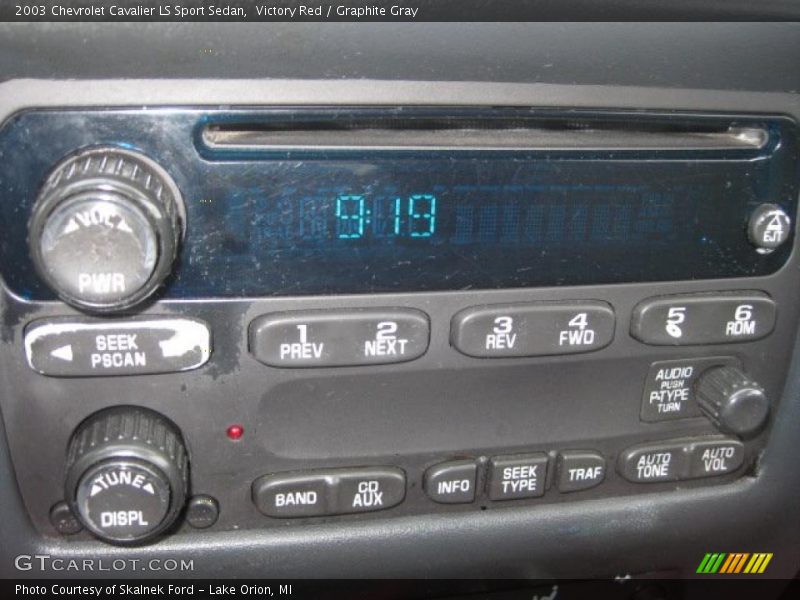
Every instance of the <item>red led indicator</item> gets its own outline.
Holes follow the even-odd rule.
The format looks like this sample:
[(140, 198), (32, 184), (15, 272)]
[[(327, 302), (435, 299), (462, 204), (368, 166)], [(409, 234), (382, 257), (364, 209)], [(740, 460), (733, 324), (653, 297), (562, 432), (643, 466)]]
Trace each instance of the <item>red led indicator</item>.
[(226, 433), (229, 439), (233, 441), (237, 441), (242, 437), (244, 433), (244, 429), (242, 425), (234, 424), (236, 425), (231, 425), (227, 428)]

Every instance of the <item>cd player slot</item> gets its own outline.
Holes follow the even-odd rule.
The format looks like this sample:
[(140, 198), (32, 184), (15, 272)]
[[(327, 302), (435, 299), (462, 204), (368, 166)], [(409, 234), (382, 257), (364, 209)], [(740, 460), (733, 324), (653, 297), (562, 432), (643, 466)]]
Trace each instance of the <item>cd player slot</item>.
[(766, 146), (769, 136), (765, 129), (757, 127), (729, 127), (721, 129), (694, 129), (609, 127), (609, 123), (586, 123), (564, 122), (560, 124), (534, 123), (531, 127), (518, 120), (459, 120), (433, 119), (392, 121), (390, 117), (387, 121), (348, 119), (341, 122), (335, 119), (312, 121), (287, 121), (252, 123), (215, 123), (205, 125), (202, 131), (202, 143), (207, 149), (215, 151), (325, 151), (332, 150), (387, 151), (511, 151), (577, 150), (590, 151), (620, 150), (647, 151), (716, 151), (757, 150)]

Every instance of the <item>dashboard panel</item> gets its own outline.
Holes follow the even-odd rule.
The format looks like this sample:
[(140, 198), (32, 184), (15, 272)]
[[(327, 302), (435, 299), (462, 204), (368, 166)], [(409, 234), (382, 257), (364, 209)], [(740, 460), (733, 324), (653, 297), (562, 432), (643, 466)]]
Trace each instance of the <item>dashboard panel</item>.
[[(301, 576), (460, 576), (561, 577), (693, 571), (709, 546), (775, 548), (771, 572), (790, 577), (797, 568), (796, 531), (777, 515), (791, 513), (800, 481), (792, 462), (796, 429), (797, 240), (797, 100), (792, 93), (510, 83), (275, 80), (17, 81), (1, 84), (2, 217), (3, 335), (0, 403), (15, 485), (4, 490), (4, 506), (23, 517), (6, 531), (31, 551), (74, 557), (106, 552), (128, 557), (193, 556), (206, 574)], [(89, 246), (105, 253), (99, 261), (80, 263)], [(106, 497), (104, 489), (120, 485), (130, 493)]]

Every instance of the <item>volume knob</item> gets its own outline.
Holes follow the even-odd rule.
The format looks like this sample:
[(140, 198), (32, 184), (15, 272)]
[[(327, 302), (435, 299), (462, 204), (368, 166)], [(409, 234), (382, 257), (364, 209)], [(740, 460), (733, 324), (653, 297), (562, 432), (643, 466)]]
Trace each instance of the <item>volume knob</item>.
[(156, 412), (138, 407), (124, 406), (103, 410), (91, 416), (76, 429), (69, 443), (65, 483), (65, 495), (74, 513), (88, 530), (104, 541), (123, 544), (144, 542), (157, 536), (173, 525), (185, 502), (188, 484), (188, 457), (180, 431), (171, 421)]
[(116, 147), (100, 147), (78, 152), (57, 165), (44, 184), (34, 206), (29, 226), (29, 242), (32, 259), (39, 274), (65, 301), (79, 308), (100, 312), (126, 309), (141, 302), (152, 294), (168, 275), (176, 257), (185, 221), (185, 212), (178, 188), (166, 172), (152, 160), (138, 153)]
[(695, 396), (698, 404), (707, 417), (722, 431), (745, 438), (754, 435), (765, 425), (769, 414), (770, 404), (763, 388), (740, 370), (731, 366), (715, 367), (702, 374), (696, 383)]

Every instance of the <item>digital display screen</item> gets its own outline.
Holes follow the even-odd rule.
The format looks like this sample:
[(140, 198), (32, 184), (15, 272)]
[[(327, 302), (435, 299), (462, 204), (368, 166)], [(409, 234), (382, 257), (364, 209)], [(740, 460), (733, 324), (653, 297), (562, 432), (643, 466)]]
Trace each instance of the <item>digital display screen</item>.
[(770, 137), (762, 147), (750, 150), (607, 150), (464, 152), (443, 150), (390, 152), (352, 151), (242, 153), (235, 149), (208, 150), (196, 138), (205, 119), (227, 117), (228, 113), (179, 110), (33, 111), (21, 114), (0, 130), (0, 193), (1, 256), (4, 281), (24, 298), (53, 297), (30, 265), (24, 224), (48, 170), (75, 149), (98, 144), (121, 144), (145, 154), (168, 170), (182, 193), (187, 215), (186, 232), (175, 267), (162, 295), (177, 298), (359, 294), (492, 289), (747, 277), (775, 273), (789, 258), (791, 243), (767, 254), (757, 252), (746, 236), (749, 216), (761, 203), (775, 203), (794, 216), (797, 210), (798, 151), (794, 129), (785, 122), (756, 122)]
[(745, 275), (761, 258), (747, 240), (746, 225), (749, 212), (758, 204), (767, 180), (758, 176), (758, 168), (741, 169), (741, 165), (717, 165), (713, 171), (678, 162), (643, 165), (624, 161), (508, 161), (487, 159), (458, 161), (399, 161), (363, 163), (305, 163), (253, 166), (234, 191), (207, 178), (208, 200), (192, 207), (192, 222), (208, 231), (202, 243), (189, 248), (188, 267), (215, 265), (218, 272), (237, 271), (242, 277), (230, 283), (248, 286), (254, 277), (279, 293), (290, 293), (301, 278), (303, 291), (319, 292), (473, 289), (685, 278), (692, 276), (713, 276), (721, 271)]

